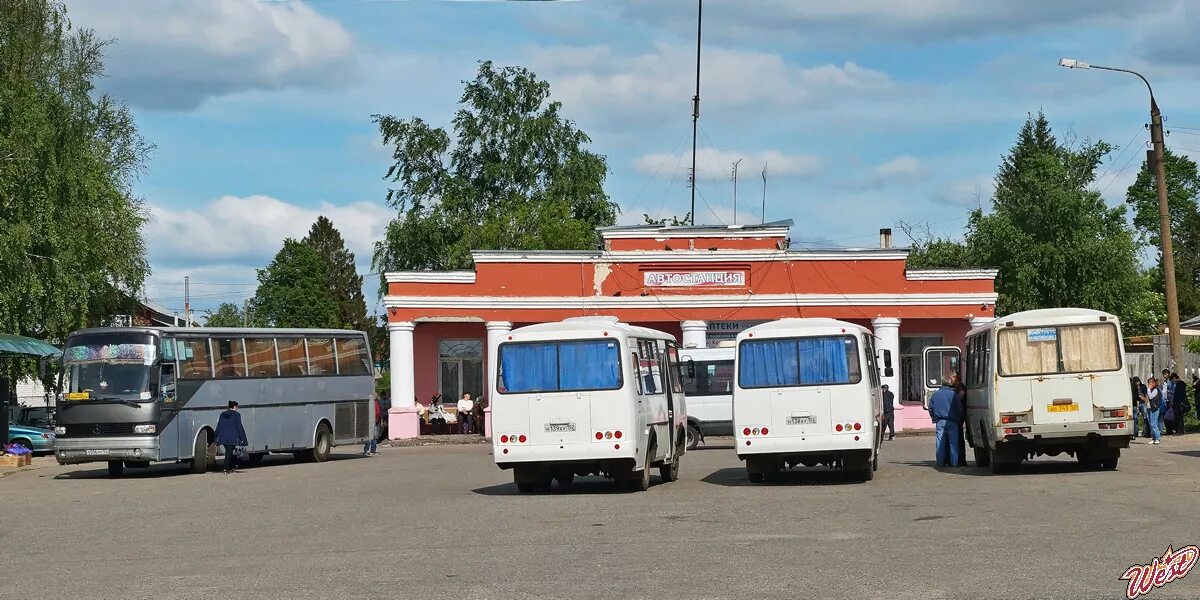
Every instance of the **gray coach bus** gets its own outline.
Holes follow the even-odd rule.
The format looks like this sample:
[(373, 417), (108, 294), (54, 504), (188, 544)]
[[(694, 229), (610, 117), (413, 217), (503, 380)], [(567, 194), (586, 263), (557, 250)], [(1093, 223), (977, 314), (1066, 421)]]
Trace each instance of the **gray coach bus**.
[(250, 464), (256, 464), (269, 452), (287, 452), (304, 461), (325, 461), (334, 445), (364, 442), (372, 433), (374, 381), (366, 334), (347, 330), (213, 328), (133, 328), (91, 328), (70, 334), (63, 354), (64, 392), (57, 409), (55, 455), (60, 464), (107, 462), (109, 475), (120, 475), (125, 467), (147, 467), (155, 461), (189, 462), (193, 473), (202, 473), (217, 459), (214, 435), (217, 418), (231, 399), (238, 402), (248, 439)]

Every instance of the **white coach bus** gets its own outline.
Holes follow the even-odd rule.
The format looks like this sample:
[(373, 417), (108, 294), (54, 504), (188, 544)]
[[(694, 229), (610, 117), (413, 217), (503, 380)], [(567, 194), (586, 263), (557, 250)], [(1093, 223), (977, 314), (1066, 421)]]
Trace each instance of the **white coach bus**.
[(614, 317), (580, 317), (515, 329), (505, 336), (498, 348), (497, 393), (492, 401), (493, 457), (500, 469), (513, 469), (515, 482), (521, 492), (546, 491), (554, 480), (568, 487), (577, 475), (604, 475), (635, 491), (649, 488), (651, 468), (658, 468), (664, 483), (678, 479), (679, 460), (685, 451), (686, 411), (676, 340), (666, 333), (621, 323)]
[[(849, 472), (864, 480), (871, 480), (878, 465), (882, 420), (882, 398), (879, 367), (872, 332), (860, 326), (832, 319), (801, 318), (780, 320), (752, 327), (738, 335), (733, 410), (735, 445), (739, 459), (744, 460), (750, 481), (762, 482), (783, 468), (824, 465)], [(891, 352), (883, 351), (884, 376), (890, 376)]]
[(1099, 311), (1077, 308), (1054, 308), (1016, 313), (972, 330), (967, 334), (965, 356), (961, 361), (959, 348), (930, 348), (925, 350), (927, 391), (938, 387), (942, 374), (965, 364), (967, 443), (973, 447), (977, 465), (998, 472), (1017, 467), (1024, 459), (1042, 455), (1073, 454), (1082, 465), (1092, 468), (1116, 469), (1121, 449), (1129, 446), (1132, 429), (1132, 411), (1129, 381), (1124, 370), (1124, 355), (1119, 321), (1115, 316)]

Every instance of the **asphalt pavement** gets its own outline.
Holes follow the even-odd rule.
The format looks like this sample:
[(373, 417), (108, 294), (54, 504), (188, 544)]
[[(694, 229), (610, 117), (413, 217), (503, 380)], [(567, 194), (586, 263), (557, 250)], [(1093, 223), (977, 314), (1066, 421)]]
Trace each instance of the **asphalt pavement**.
[[(777, 483), (750, 485), (728, 439), (685, 455), (679, 482), (654, 485), (647, 493), (619, 493), (604, 479), (579, 479), (571, 491), (520, 496), (507, 473), (493, 466), (489, 445), (384, 448), (376, 458), (341, 454), (324, 464), (296, 464), (288, 457), (274, 457), (239, 474), (190, 475), (179, 465), (163, 465), (110, 480), (101, 465), (46, 466), (0, 478), (0, 598), (274, 599), (389, 598), (521, 599), (526, 598), (856, 598), (1124, 598), (1126, 569), (1200, 540), (1200, 434), (1127, 449), (1116, 472), (1084, 471), (1067, 457), (1038, 459), (1013, 475), (991, 475), (979, 468), (937, 470), (931, 464), (932, 437), (916, 437), (887, 442), (875, 481), (857, 484), (818, 468), (788, 473)], [(1200, 598), (1200, 573), (1151, 591), (1147, 598)]]

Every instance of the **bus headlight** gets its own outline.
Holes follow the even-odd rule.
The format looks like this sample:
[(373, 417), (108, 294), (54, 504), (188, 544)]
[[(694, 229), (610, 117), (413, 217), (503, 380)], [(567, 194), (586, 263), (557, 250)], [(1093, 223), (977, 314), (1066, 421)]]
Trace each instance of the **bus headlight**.
[(156, 434), (156, 424), (148, 424), (146, 425), (135, 425), (134, 430), (135, 434)]
[(66, 433), (66, 427), (62, 426), (58, 426), (54, 427), (54, 433), (57, 435), (65, 435)]

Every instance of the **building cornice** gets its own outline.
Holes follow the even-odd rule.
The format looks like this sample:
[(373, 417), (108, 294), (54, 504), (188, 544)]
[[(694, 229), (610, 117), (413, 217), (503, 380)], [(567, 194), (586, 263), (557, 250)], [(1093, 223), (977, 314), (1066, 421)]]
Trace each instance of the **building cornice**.
[(446, 283), (473, 284), (476, 280), (476, 273), (472, 271), (396, 271), (384, 273), (387, 283)]
[(428, 309), (607, 309), (765, 307), (885, 306), (976, 306), (995, 303), (998, 296), (994, 293), (918, 293), (914, 294), (788, 294), (629, 296), (548, 297), (490, 296), (385, 296), (384, 303), (387, 308)]
[(905, 274), (908, 281), (934, 281), (957, 280), (995, 280), (998, 273), (998, 269), (924, 269), (920, 270), (908, 270)]

